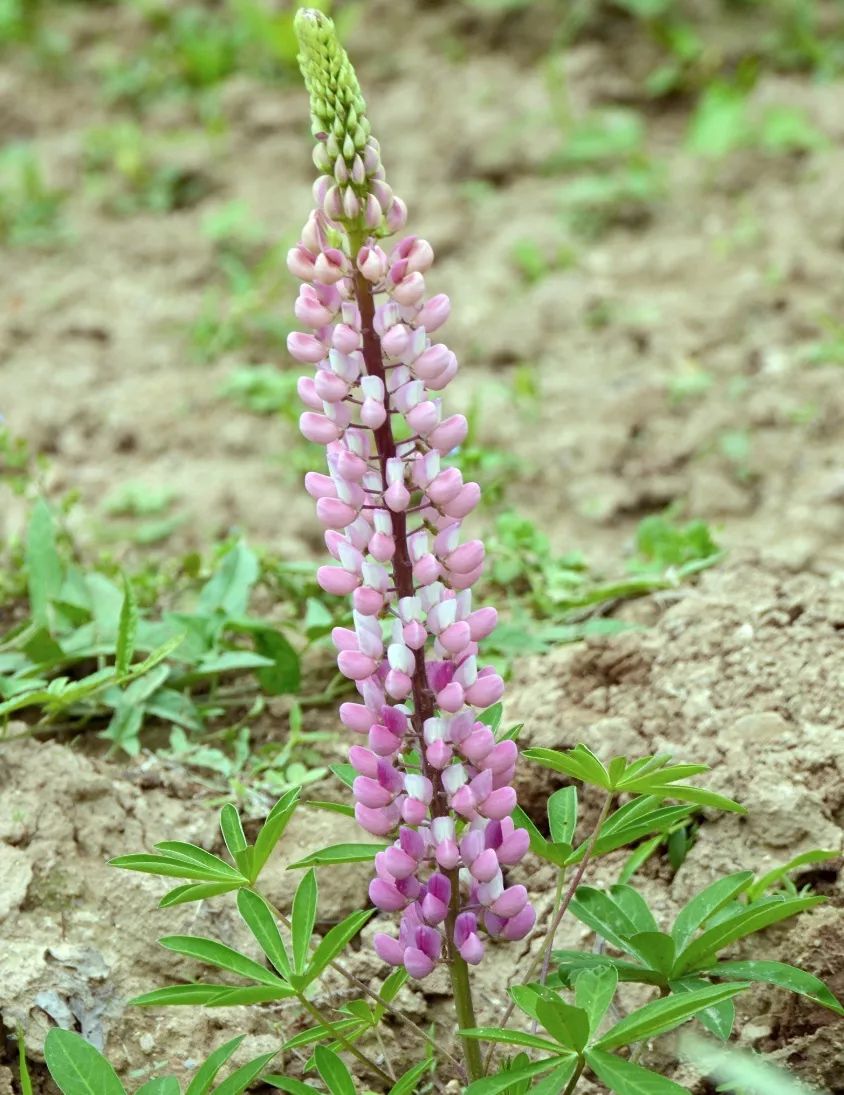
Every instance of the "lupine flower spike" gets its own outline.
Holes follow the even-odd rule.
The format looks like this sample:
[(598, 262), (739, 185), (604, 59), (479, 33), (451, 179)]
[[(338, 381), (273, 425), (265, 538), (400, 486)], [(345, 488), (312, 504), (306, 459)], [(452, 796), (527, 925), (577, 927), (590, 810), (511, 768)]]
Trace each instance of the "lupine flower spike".
[(445, 413), (441, 394), (459, 369), (455, 353), (433, 338), (449, 315), (449, 299), (441, 293), (427, 298), (425, 277), (434, 260), (430, 243), (411, 234), (388, 246), (386, 239), (404, 228), (408, 210), (388, 185), (355, 73), (326, 15), (305, 9), (296, 16), (300, 63), (310, 95), (315, 164), (314, 207), (287, 264), (302, 283), (294, 312), (306, 330), (289, 336), (290, 354), (316, 371), (300, 380), (298, 391), (306, 408), (299, 423), (304, 437), (327, 448), (327, 473), (309, 472), (306, 478), (334, 565), (320, 567), (317, 580), (327, 593), (351, 597), (354, 626), (333, 631), (340, 672), (355, 682), (361, 701), (341, 704), (340, 719), (357, 739), (348, 756), (358, 775), (353, 786), (357, 821), (368, 833), (396, 839), (376, 857), (369, 897), (380, 910), (402, 913), (398, 935), (376, 934), (373, 945), (384, 962), (405, 966), (412, 978), (426, 977), (440, 961), (480, 963), (487, 939), (519, 940), (533, 929), (535, 915), (524, 886), (505, 882), (505, 871), (519, 863), (528, 848), (528, 832), (514, 828), (516, 744), (497, 740), (477, 714), (500, 699), (505, 686), (493, 668), (479, 664), (479, 645), (497, 625), (494, 607), (474, 608), (471, 590), (484, 569), (484, 544), (478, 540), (461, 541), (461, 523), (478, 503), (481, 488), (443, 460), (467, 437), (465, 416)]

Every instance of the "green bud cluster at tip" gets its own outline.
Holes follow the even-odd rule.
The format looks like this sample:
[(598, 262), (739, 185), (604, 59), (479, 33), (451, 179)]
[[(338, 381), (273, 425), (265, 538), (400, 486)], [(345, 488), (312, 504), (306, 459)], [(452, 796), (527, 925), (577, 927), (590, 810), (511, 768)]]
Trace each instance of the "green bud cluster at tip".
[(315, 9), (300, 9), (296, 15), (294, 25), (300, 48), (298, 61), (310, 99), (313, 135), (331, 137), (346, 161), (351, 162), (356, 154), (363, 150), (370, 132), (370, 126), (365, 115), (366, 105), (354, 69), (338, 39), (333, 21), (323, 13)]

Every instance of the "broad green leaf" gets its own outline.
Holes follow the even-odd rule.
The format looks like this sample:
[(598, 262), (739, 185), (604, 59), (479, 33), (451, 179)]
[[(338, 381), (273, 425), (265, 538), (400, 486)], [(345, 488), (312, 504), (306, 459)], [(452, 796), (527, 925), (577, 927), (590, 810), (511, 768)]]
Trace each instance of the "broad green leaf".
[(547, 802), (547, 811), (551, 836), (555, 843), (572, 845), (578, 816), (578, 799), (576, 787), (572, 785), (557, 790), (549, 798)]
[(316, 874), (313, 868), (307, 872), (298, 885), (293, 901), (291, 921), (291, 934), (293, 953), (293, 964), (296, 974), (303, 974), (307, 964), (310, 942), (316, 917), (318, 896)]
[(609, 963), (592, 968), (581, 970), (573, 980), (575, 1004), (587, 1013), (591, 1034), (596, 1034), (604, 1017), (614, 998), (619, 980), (617, 970)]
[[(232, 869), (226, 864), (221, 864), (228, 869), (228, 873), (215, 870), (213, 873), (206, 868), (197, 866), (187, 861), (168, 856), (139, 853), (120, 857), (109, 860), (109, 865), (123, 869), (168, 877), (192, 879), (211, 882), (234, 882), (231, 873)], [(243, 881), (240, 876), (236, 876), (237, 883)]]
[(744, 1095), (820, 1095), (817, 1089), (807, 1087), (785, 1072), (767, 1063), (758, 1057), (731, 1047), (714, 1045), (708, 1041), (688, 1034), (682, 1041), (681, 1046), (685, 1056), (699, 1068), (729, 1086), (718, 1089), (740, 1092)]
[(366, 909), (354, 912), (329, 930), (315, 949), (311, 957), (306, 973), (309, 982), (317, 978), (335, 957), (341, 953), (351, 939), (355, 937), (374, 913), (375, 909)]
[(162, 897), (159, 903), (159, 908), (165, 908), (207, 899), (238, 889), (241, 883), (215, 883), (192, 883), (174, 888)]
[(263, 1071), (266, 1066), (276, 1055), (276, 1050), (262, 1055), (245, 1064), (234, 1071), (218, 1086), (214, 1090), (213, 1095), (240, 1095)]
[(464, 1095), (499, 1095), (510, 1087), (520, 1082), (540, 1075), (546, 1072), (554, 1066), (561, 1067), (573, 1060), (575, 1065), (578, 1058), (557, 1055), (514, 1069), (505, 1071), (474, 1081), (465, 1088)]
[(178, 1080), (173, 1077), (166, 1077), (149, 1080), (136, 1090), (135, 1095), (180, 1095), (180, 1088)]
[(207, 1095), (218, 1072), (234, 1053), (242, 1042), (245, 1035), (239, 1035), (224, 1044), (207, 1057), (192, 1079), (184, 1095)]
[[(696, 1015), (696, 1019), (709, 1031), (721, 1040), (726, 1041), (731, 1034), (735, 1018), (735, 1007), (732, 998), (702, 1010)], [(706, 986), (711, 983), (701, 977), (688, 977), (670, 981), (669, 986), (672, 992), (678, 994), (684, 992), (695, 991)]]
[(573, 749), (564, 752), (543, 748), (530, 748), (523, 751), (522, 756), (552, 770), (571, 776), (584, 782), (593, 784), (605, 789), (610, 789), (609, 777), (607, 771), (595, 755), (583, 745), (579, 745)]
[(588, 1040), (590, 1033), (589, 1014), (581, 1008), (567, 1004), (561, 999), (542, 998), (537, 1003), (537, 1016), (547, 1032), (566, 1048), (581, 1052)]
[(591, 1049), (586, 1052), (587, 1062), (594, 1073), (610, 1090), (618, 1095), (690, 1095), (688, 1089), (639, 1065), (597, 1049)]
[(460, 1031), (461, 1036), (476, 1038), (501, 1044), (513, 1045), (546, 1050), (559, 1054), (560, 1048), (556, 1042), (532, 1034), (504, 1029), (483, 1027), (466, 1029)]
[(329, 866), (347, 863), (371, 862), (378, 853), (391, 845), (383, 843), (350, 843), (330, 846), (312, 853), (288, 866), (287, 870), (303, 868)]
[(230, 990), (231, 986), (219, 984), (209, 984), (191, 983), (177, 985), (159, 989), (141, 995), (130, 1000), (129, 1004), (133, 1006), (199, 1006), (206, 1005), (221, 994)]
[(424, 1059), (404, 1073), (390, 1089), (389, 1095), (412, 1095), (417, 1089), (417, 1084), (426, 1073), (431, 1070), (432, 1063), (429, 1059)]
[(25, 559), (31, 615), (35, 624), (49, 629), (50, 619), (50, 602), (58, 597), (62, 583), (63, 569), (56, 545), (55, 531), (51, 512), (45, 500), (39, 496), (33, 507), (27, 531)]
[(621, 951), (628, 951), (628, 939), (638, 931), (637, 926), (619, 906), (610, 894), (590, 886), (580, 885), (577, 890), (570, 904), (570, 911), (581, 921)]
[(323, 1046), (317, 1045), (314, 1051), (316, 1066), (319, 1073), (332, 1095), (356, 1095), (354, 1082), (346, 1066), (337, 1054)]
[(292, 972), (289, 958), (274, 915), (263, 898), (252, 890), (241, 889), (237, 896), (238, 910), (264, 953), (276, 970), (285, 978), (289, 978)]
[(804, 996), (840, 1015), (844, 1015), (844, 1007), (829, 989), (824, 982), (810, 973), (785, 963), (774, 961), (747, 960), (721, 962), (708, 968), (705, 972), (708, 976), (725, 977), (734, 980), (745, 980), (772, 984)]
[(640, 932), (631, 937), (629, 941), (629, 947), (632, 952), (652, 969), (668, 978), (672, 971), (675, 959), (675, 944), (670, 935), (656, 931), (650, 932)]
[(183, 861), (200, 869), (206, 870), (208, 876), (215, 874), (219, 880), (246, 881), (244, 877), (234, 868), (219, 857), (195, 845), (180, 841), (165, 841), (157, 843), (154, 847), (168, 856)]
[(738, 983), (728, 983), (721, 985), (713, 985), (706, 988), (655, 1000), (638, 1009), (617, 1023), (601, 1038), (595, 1043), (598, 1048), (611, 1049), (631, 1044), (644, 1039), (655, 1037), (680, 1025), (702, 1010), (734, 996), (743, 991), (746, 985)]
[(123, 575), (124, 595), (119, 619), (115, 661), (115, 666), (118, 676), (123, 676), (128, 672), (134, 655), (139, 619), (139, 614), (137, 602), (132, 585), (128, 578)]
[(661, 975), (636, 963), (598, 953), (561, 950), (553, 951), (553, 958), (559, 962), (558, 973), (554, 975), (564, 986), (568, 986), (579, 972), (585, 969), (594, 969), (609, 964), (614, 968), (620, 981), (661, 985), (664, 980)]
[(677, 946), (678, 952), (683, 950), (702, 924), (746, 889), (753, 877), (753, 871), (742, 871), (720, 878), (706, 887), (688, 902), (679, 913), (671, 930), (671, 934)]
[(283, 984), (278, 977), (260, 964), (230, 947), (215, 940), (199, 937), (174, 935), (162, 937), (158, 942), (164, 947), (176, 953), (203, 961), (211, 965), (237, 974), (266, 986), (275, 987)]
[(674, 970), (675, 976), (698, 968), (701, 964), (709, 961), (719, 950), (744, 937), (822, 903), (823, 897), (781, 898), (773, 896), (744, 908), (705, 931), (688, 945), (679, 956)]
[(747, 894), (748, 900), (752, 902), (760, 897), (770, 888), (798, 867), (837, 858), (841, 852), (827, 849), (813, 849), (795, 856), (785, 863), (767, 872), (755, 881), (748, 887)]
[(112, 1066), (91, 1044), (74, 1032), (53, 1027), (47, 1034), (44, 1050), (45, 1060), (51, 1076), (64, 1095), (125, 1095), (125, 1091)]
[(219, 611), (230, 617), (242, 616), (246, 614), (250, 592), (259, 575), (259, 564), (256, 556), (241, 540), (222, 559), (218, 569), (205, 585), (200, 593), (198, 604), (199, 612), (206, 615)]
[(255, 841), (253, 853), (253, 873), (250, 880), (254, 883), (284, 832), (288, 823), (294, 812), (302, 789), (296, 786), (284, 794), (271, 810)]

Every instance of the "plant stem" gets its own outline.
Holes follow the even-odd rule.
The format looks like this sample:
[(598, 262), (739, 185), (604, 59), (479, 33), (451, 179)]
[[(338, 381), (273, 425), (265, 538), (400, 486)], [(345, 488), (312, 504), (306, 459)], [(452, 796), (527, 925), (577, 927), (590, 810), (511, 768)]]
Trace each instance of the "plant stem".
[(581, 1058), (575, 1072), (561, 1095), (571, 1095), (575, 1091), (586, 1064), (585, 1059)]
[[(476, 1026), (468, 967), (454, 944), (454, 928), (460, 905), (459, 875), (456, 869), (448, 873), (451, 884), (451, 900), (445, 926), (447, 956), (459, 1030)], [(440, 773), (426, 763), (423, 735), (424, 722), (435, 714), (436, 706), (434, 696), (428, 683), (424, 649), (415, 650), (415, 661), (412, 679), (413, 712), (411, 722), (420, 746), (422, 770), (433, 786), (432, 816), (443, 816), (447, 812), (442, 791)], [(356, 298), (360, 313), (364, 360), (367, 374), (379, 377), (387, 385), (380, 340), (374, 327), (375, 303), (371, 285), (361, 273), (355, 275)], [(412, 597), (415, 592), (407, 535), (407, 514), (403, 512), (390, 512), (395, 551), (392, 561), (393, 580), (397, 598)], [(374, 433), (378, 460), (385, 483), (387, 461), (396, 456), (396, 445), (392, 430), (388, 392), (385, 396), (386, 420)], [(483, 1075), (480, 1045), (475, 1039), (461, 1038), (468, 1076), (472, 1081)], [(362, 242), (353, 236), (350, 240), (353, 259)]]
[(391, 1086), (392, 1080), (389, 1074), (382, 1069), (375, 1062), (348, 1040), (344, 1034), (336, 1028), (320, 1009), (307, 999), (303, 993), (297, 993), (297, 997), (302, 1005), (343, 1047), (363, 1064), (369, 1071), (374, 1073), (383, 1081)]
[[(530, 981), (537, 971), (541, 969), (540, 982), (544, 983), (548, 972), (555, 935), (575, 893), (582, 880), (590, 860), (601, 829), (608, 815), (614, 796), (614, 792), (608, 792), (597, 820), (588, 840), (587, 846), (561, 902), (557, 908), (547, 933), (546, 942), (542, 952), (531, 965), (525, 977), (525, 981)], [(515, 1001), (511, 1001), (506, 1010), (500, 1024), (502, 1029), (506, 1026), (516, 1007)], [(495, 1045), (491, 1045), (484, 1063), (484, 1075), (488, 1072), (495, 1050)]]

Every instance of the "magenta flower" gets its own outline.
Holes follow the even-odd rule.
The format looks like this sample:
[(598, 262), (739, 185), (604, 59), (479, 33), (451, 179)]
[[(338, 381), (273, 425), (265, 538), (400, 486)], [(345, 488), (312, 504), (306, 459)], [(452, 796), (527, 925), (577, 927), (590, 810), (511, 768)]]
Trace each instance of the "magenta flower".
[(467, 437), (466, 417), (445, 412), (441, 394), (459, 369), (454, 353), (431, 337), (447, 319), (451, 307), (445, 294), (426, 297), (426, 276), (434, 257), (430, 243), (410, 234), (386, 249), (384, 239), (404, 227), (407, 209), (386, 183), (377, 141), (371, 136), (360, 89), (328, 19), (312, 11), (297, 16), (303, 72), (311, 95), (316, 164), (322, 173), (313, 187), (316, 205), (288, 259), (289, 270), (303, 282), (294, 312), (306, 330), (289, 335), (288, 350), (297, 361), (316, 368), (297, 387), (305, 408), (299, 426), (306, 439), (326, 447), (327, 474), (310, 472), (306, 477), (334, 564), (318, 568), (318, 582), (327, 593), (352, 597), (353, 627), (333, 630), (339, 671), (356, 685), (361, 701), (340, 705), (340, 721), (360, 739), (348, 752), (357, 776), (353, 786), (356, 820), (370, 834), (396, 837), (393, 846), (378, 854), (369, 898), (384, 912), (402, 912), (398, 938), (377, 934), (374, 947), (385, 962), (405, 966), (412, 977), (426, 977), (444, 955), (475, 965), (484, 953), (484, 935), (513, 940), (526, 936), (536, 919), (523, 886), (506, 884), (503, 872), (518, 863), (528, 848), (528, 833), (514, 828), (516, 743), (499, 741), (477, 714), (501, 698), (505, 685), (493, 668), (479, 664), (479, 644), (497, 625), (495, 608), (473, 606), (472, 588), (484, 570), (484, 544), (476, 539), (461, 542), (461, 524), (478, 503), (481, 489), (444, 460)]

